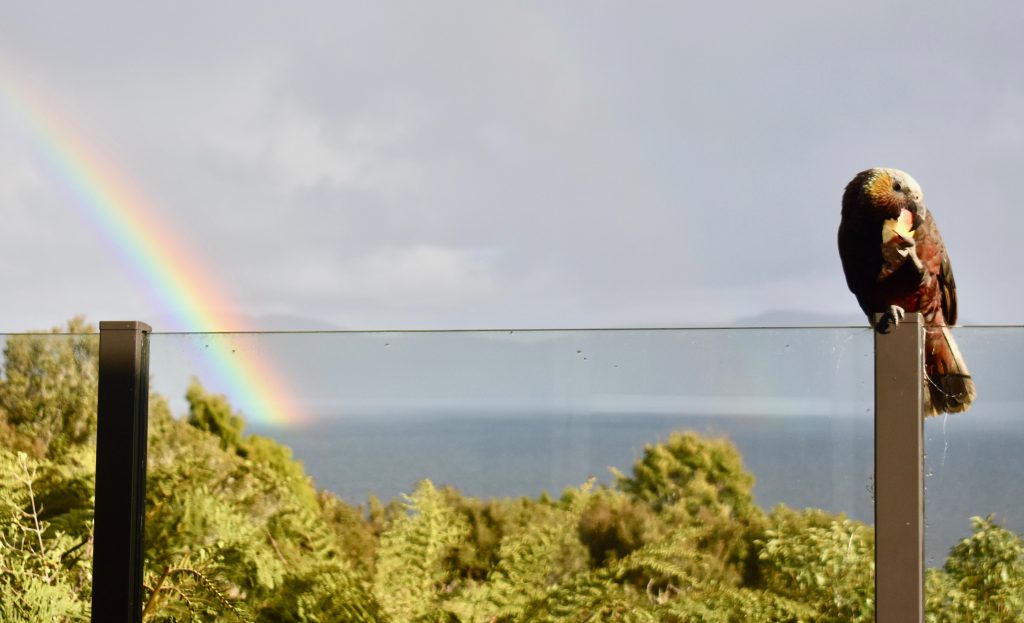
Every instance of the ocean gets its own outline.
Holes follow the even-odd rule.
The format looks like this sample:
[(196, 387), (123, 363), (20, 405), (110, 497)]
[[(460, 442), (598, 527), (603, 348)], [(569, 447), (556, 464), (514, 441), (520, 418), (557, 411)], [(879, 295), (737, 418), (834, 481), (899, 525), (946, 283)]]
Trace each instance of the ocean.
[[(872, 478), (873, 466), (873, 425), (870, 417), (823, 417), (619, 415), (523, 416), (512, 415), (479, 417), (436, 415), (373, 417), (365, 416), (318, 422), (303, 428), (256, 430), (289, 446), (318, 485), (354, 504), (364, 503), (371, 493), (385, 501), (413, 490), (417, 482), (428, 477), (436, 486), (451, 485), (466, 495), (483, 498), (537, 496), (546, 491), (554, 496), (593, 477), (608, 484), (614, 480), (610, 466), (628, 474), (646, 445), (663, 440), (674, 430), (691, 430), (704, 435), (729, 437), (741, 454), (745, 468), (756, 476), (755, 501), (767, 511), (779, 503), (794, 508), (817, 507), (873, 524)], [(926, 556), (928, 566), (942, 565), (950, 548), (971, 533), (970, 516), (994, 514), (998, 523), (1017, 532), (1024, 532), (1024, 452), (1024, 431), (1019, 427), (994, 427), (969, 418), (930, 419), (926, 426)]]

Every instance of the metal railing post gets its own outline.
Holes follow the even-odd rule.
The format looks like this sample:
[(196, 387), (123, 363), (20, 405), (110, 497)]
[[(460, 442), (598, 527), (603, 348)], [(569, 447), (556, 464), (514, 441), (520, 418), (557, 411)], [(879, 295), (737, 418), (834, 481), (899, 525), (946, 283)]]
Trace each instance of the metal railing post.
[(921, 623), (924, 616), (924, 565), (923, 416), (922, 412), (924, 327), (920, 313), (908, 313), (901, 323), (887, 334), (875, 333), (875, 477), (876, 623)]
[(140, 321), (109, 321), (100, 323), (98, 407), (92, 601), (92, 621), (108, 623), (139, 623), (141, 619), (143, 544), (148, 414), (148, 336), (152, 329)]

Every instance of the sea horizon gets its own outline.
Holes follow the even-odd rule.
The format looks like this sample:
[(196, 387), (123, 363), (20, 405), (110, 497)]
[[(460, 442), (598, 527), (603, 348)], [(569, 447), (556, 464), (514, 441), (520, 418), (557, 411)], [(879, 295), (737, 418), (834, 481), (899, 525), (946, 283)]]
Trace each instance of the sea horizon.
[[(301, 427), (274, 429), (255, 427), (250, 431), (273, 438), (288, 446), (318, 486), (354, 505), (364, 504), (371, 494), (386, 502), (412, 490), (425, 477), (438, 486), (451, 486), (468, 496), (483, 498), (536, 497), (544, 493), (557, 497), (567, 488), (577, 487), (592, 477), (605, 485), (614, 482), (612, 467), (628, 475), (646, 445), (664, 441), (672, 431), (692, 431), (707, 437), (726, 437), (738, 448), (745, 469), (755, 475), (754, 501), (767, 512), (779, 503), (795, 509), (818, 508), (873, 524), (873, 421), (871, 417), (755, 416), (688, 416), (637, 414), (519, 414), (494, 412), (483, 415), (428, 413), (383, 416), (366, 414), (318, 420)], [(929, 566), (942, 565), (951, 547), (971, 533), (970, 516), (994, 514), (998, 523), (1016, 532), (1024, 531), (1024, 500), (1016, 475), (1024, 471), (1024, 457), (1019, 451), (1024, 435), (1011, 430), (994, 435), (990, 422), (959, 418), (926, 423), (926, 558)]]

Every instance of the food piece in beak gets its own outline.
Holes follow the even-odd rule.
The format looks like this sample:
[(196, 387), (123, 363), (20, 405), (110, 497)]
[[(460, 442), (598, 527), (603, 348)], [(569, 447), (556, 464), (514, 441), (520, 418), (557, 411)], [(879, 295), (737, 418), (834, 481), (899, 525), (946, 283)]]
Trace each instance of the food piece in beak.
[(897, 219), (888, 219), (884, 221), (881, 234), (881, 247), (883, 259), (883, 264), (876, 281), (881, 281), (900, 268), (907, 258), (911, 258), (918, 270), (922, 270), (923, 266), (916, 253), (913, 228), (914, 224), (914, 214), (908, 210), (902, 209)]

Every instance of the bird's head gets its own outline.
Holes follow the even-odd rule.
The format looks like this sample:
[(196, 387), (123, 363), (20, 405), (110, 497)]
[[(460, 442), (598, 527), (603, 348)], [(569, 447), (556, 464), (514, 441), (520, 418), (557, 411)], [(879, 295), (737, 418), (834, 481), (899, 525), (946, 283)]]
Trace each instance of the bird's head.
[(890, 168), (873, 168), (858, 173), (846, 187), (843, 198), (843, 215), (855, 218), (883, 221), (889, 219), (898, 219), (904, 209), (908, 211), (914, 216), (910, 230), (916, 229), (925, 219), (926, 209), (922, 191), (916, 180), (904, 171)]

